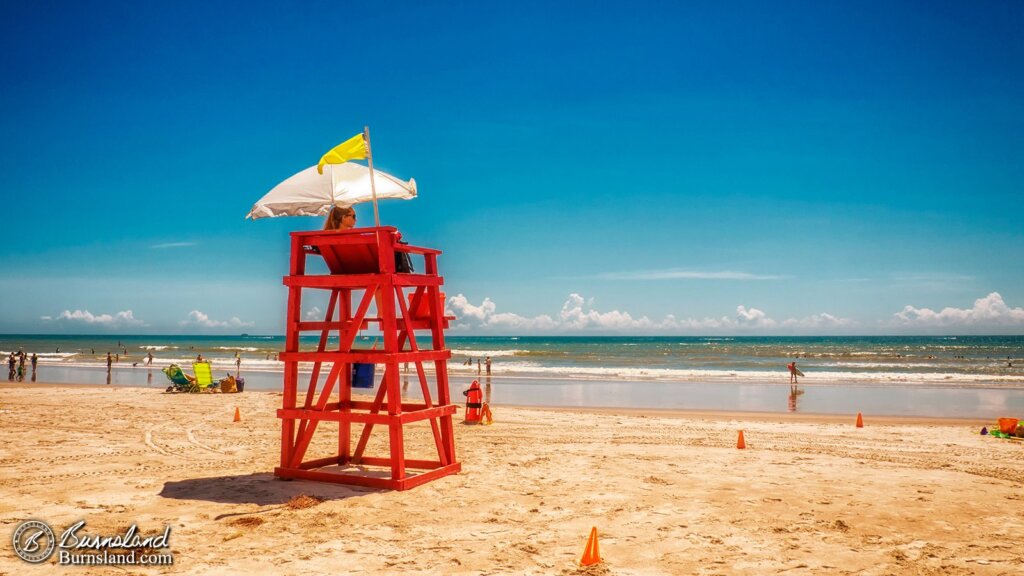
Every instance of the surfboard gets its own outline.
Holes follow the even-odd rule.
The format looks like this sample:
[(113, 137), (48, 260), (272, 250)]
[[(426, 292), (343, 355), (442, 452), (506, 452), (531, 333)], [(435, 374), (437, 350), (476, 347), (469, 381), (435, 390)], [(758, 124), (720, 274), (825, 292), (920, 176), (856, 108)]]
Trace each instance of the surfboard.
[(794, 369), (795, 374), (798, 376), (803, 377), (804, 375), (804, 373), (798, 369)]

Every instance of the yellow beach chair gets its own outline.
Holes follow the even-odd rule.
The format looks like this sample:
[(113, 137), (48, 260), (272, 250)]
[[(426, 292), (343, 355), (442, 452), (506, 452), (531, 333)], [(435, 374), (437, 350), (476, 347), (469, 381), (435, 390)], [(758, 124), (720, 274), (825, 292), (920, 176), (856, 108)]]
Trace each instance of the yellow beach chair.
[(193, 363), (193, 367), (196, 379), (195, 383), (198, 387), (200, 391), (205, 391), (213, 382), (212, 368), (209, 362), (198, 362)]

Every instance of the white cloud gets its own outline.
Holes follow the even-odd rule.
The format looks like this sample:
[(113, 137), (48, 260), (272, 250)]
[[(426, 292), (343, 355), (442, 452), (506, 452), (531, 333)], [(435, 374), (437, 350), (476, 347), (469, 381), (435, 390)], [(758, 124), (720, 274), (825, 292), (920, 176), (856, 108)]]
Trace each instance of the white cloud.
[(621, 272), (615, 272), (599, 275), (599, 278), (613, 280), (659, 280), (682, 279), (713, 280), (735, 280), (742, 281), (765, 280), (775, 280), (784, 279), (784, 276), (766, 275), (759, 275), (746, 272), (730, 271), (719, 271), (715, 272), (703, 271), (692, 271), (676, 269)]
[(238, 317), (233, 317), (229, 320), (225, 321), (212, 320), (208, 315), (198, 310), (192, 310), (188, 315), (187, 319), (179, 322), (179, 326), (196, 326), (204, 328), (231, 328), (250, 327), (255, 324), (252, 322), (242, 322)]
[(81, 310), (77, 309), (73, 311), (67, 310), (62, 311), (55, 319), (51, 316), (41, 316), (42, 321), (53, 321), (101, 326), (117, 327), (130, 326), (142, 326), (146, 324), (143, 321), (135, 318), (131, 310), (120, 311), (113, 315), (109, 314), (94, 314), (86, 310)]
[(313, 306), (310, 310), (306, 312), (305, 317), (305, 321), (319, 321), (323, 319), (322, 312), (317, 306)]
[(854, 326), (855, 322), (826, 313), (815, 314), (802, 319), (793, 318), (780, 322), (771, 318), (761, 309), (738, 305), (733, 316), (677, 319), (672, 313), (657, 321), (644, 316), (636, 317), (621, 310), (601, 311), (593, 307), (594, 298), (587, 299), (576, 293), (571, 293), (557, 315), (524, 316), (510, 312), (497, 312), (497, 305), (489, 298), (484, 298), (480, 305), (473, 305), (462, 293), (447, 300), (449, 313), (459, 318), (453, 328), (461, 330), (474, 329), (500, 331), (508, 333), (553, 332), (648, 333), (670, 332), (675, 333), (711, 333), (765, 331), (775, 328), (821, 330), (819, 329)]
[(765, 328), (774, 326), (776, 321), (768, 317), (764, 311), (756, 308), (751, 308), (747, 309), (744, 305), (739, 305), (736, 310), (736, 317), (737, 325), (741, 327), (748, 327)]
[(195, 246), (198, 243), (194, 242), (170, 242), (150, 246), (150, 248), (155, 249), (160, 249)]
[(529, 331), (545, 331), (555, 329), (555, 324), (550, 316), (544, 315), (530, 318), (511, 313), (497, 313), (495, 303), (486, 296), (479, 306), (473, 305), (463, 294), (459, 294), (446, 300), (447, 307), (461, 322), (455, 327), (464, 328), (476, 327), (481, 328), (510, 329)]
[(855, 326), (856, 322), (851, 319), (838, 317), (827, 313), (816, 314), (800, 319), (791, 318), (782, 322), (782, 326), (793, 328), (817, 329), (826, 328), (842, 328)]
[(905, 306), (903, 310), (894, 314), (894, 323), (903, 326), (967, 326), (990, 325), (1019, 325), (1024, 324), (1024, 308), (1010, 308), (1003, 300), (999, 292), (993, 292), (988, 295), (975, 301), (973, 308), (965, 309), (947, 307), (937, 312), (929, 308), (916, 308), (910, 305)]
[(941, 273), (903, 273), (891, 275), (894, 282), (913, 284), (931, 284), (946, 285), (951, 283), (964, 282), (970, 282), (976, 279), (972, 276), (959, 274)]

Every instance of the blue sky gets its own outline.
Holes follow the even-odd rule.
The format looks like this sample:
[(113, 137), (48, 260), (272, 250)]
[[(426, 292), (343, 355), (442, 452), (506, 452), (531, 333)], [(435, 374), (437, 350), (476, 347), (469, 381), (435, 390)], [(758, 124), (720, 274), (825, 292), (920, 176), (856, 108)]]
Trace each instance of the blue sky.
[[(84, 3), (4, 2), (0, 7), (1, 101), (0, 184), (5, 209), (0, 244), (0, 332), (282, 333), (288, 231), (320, 227), (317, 218), (242, 219), (255, 199), (369, 124), (377, 168), (419, 183), (419, 199), (381, 204), (383, 223), (397, 226), (412, 243), (444, 249), (442, 268), (459, 332), (469, 334), (759, 334), (1024, 333), (1024, 74), (1024, 14), (1018, 2), (640, 2), (495, 3)], [(359, 206), (360, 223), (372, 222), (372, 210)]]

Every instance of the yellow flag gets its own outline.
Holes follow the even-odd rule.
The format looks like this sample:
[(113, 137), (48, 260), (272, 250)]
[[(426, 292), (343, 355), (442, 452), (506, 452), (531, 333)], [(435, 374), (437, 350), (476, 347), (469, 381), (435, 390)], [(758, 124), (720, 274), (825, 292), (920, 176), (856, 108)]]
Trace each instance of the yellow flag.
[(323, 174), (323, 166), (326, 164), (340, 164), (353, 159), (365, 159), (367, 155), (367, 147), (362, 133), (356, 135), (332, 149), (320, 158), (317, 168), (319, 174)]

